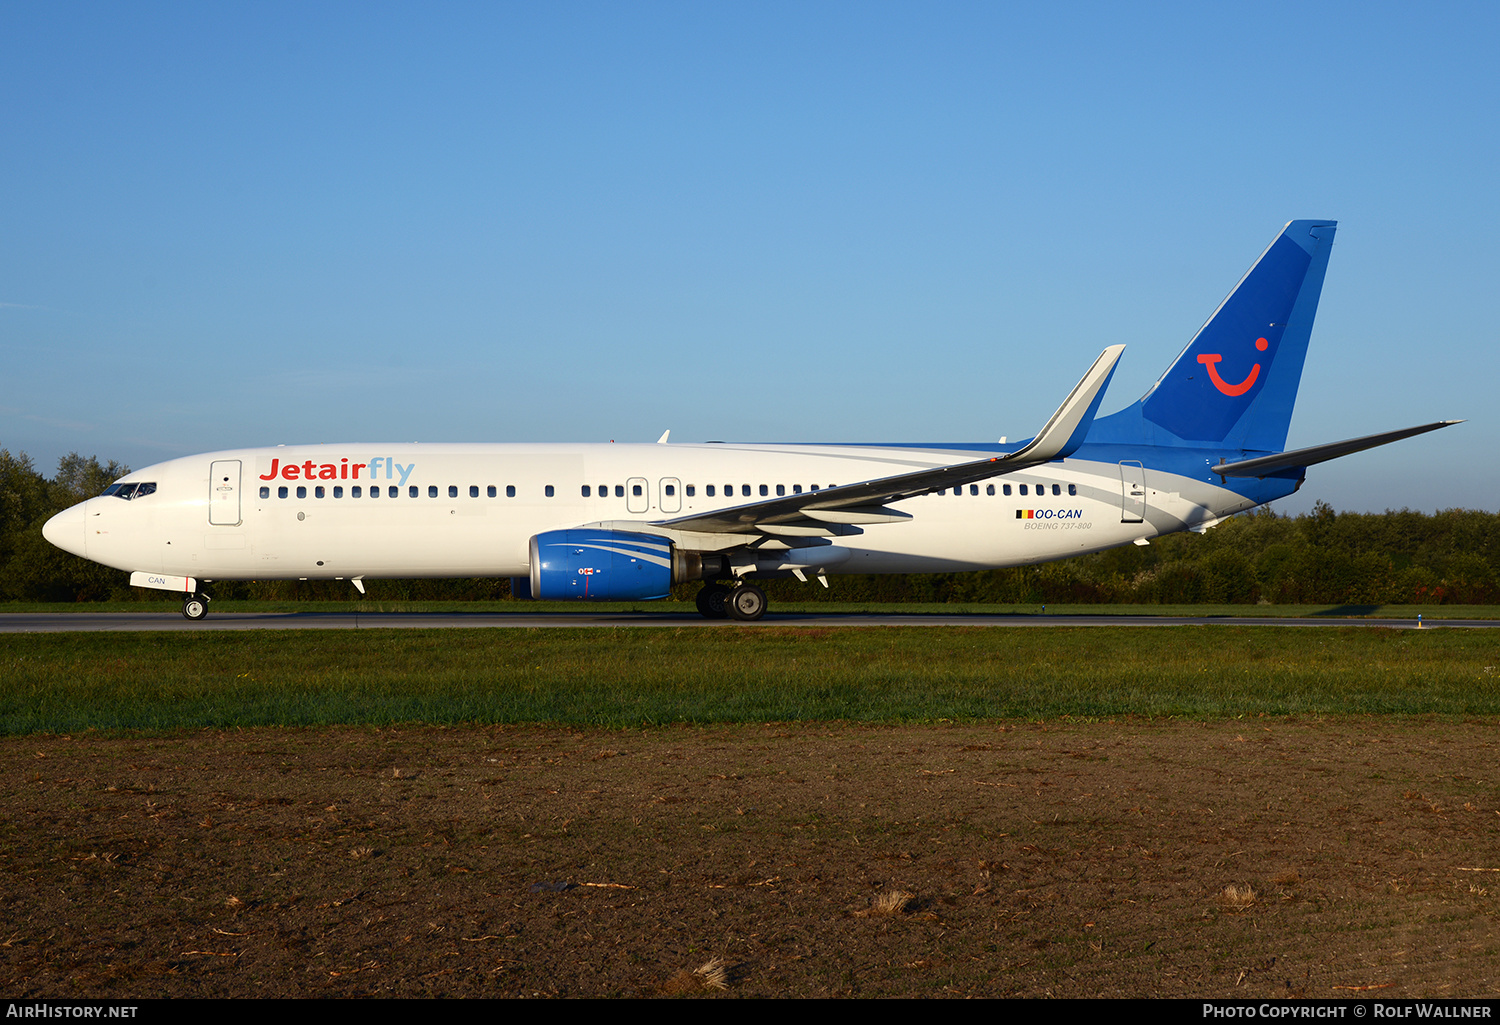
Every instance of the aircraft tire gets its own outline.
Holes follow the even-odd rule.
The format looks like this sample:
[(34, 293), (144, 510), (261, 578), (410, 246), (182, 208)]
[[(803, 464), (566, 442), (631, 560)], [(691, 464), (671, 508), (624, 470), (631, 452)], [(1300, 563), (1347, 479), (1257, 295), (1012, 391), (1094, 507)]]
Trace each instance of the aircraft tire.
[(727, 618), (729, 614), (726, 604), (726, 600), (731, 591), (729, 587), (721, 584), (711, 583), (706, 585), (698, 592), (695, 601), (698, 610), (705, 618), (714, 619), (722, 619)]
[(746, 583), (738, 586), (731, 591), (724, 602), (730, 617), (739, 621), (750, 622), (758, 620), (764, 615), (767, 605), (767, 600), (763, 591), (754, 585)]
[(191, 621), (200, 621), (206, 617), (208, 609), (206, 600), (202, 596), (194, 595), (184, 599), (182, 613), (185, 618)]

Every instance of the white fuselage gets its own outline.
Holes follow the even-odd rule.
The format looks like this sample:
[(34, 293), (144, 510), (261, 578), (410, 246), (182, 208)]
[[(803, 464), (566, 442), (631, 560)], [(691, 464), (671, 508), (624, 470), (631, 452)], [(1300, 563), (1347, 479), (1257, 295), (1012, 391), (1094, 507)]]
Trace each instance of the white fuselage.
[[(47, 528), (48, 539), (93, 561), (128, 571), (204, 579), (339, 579), (525, 575), (530, 538), (543, 532), (592, 524), (672, 536), (654, 522), (983, 457), (990, 452), (955, 448), (712, 444), (349, 444), (234, 450), (173, 460), (131, 473), (123, 480), (155, 483), (154, 492), (128, 500), (102, 495), (61, 514)], [(1214, 521), (1256, 503), (1214, 483), (1152, 469), (1071, 458), (970, 485), (891, 504), (911, 519), (869, 524), (831, 540), (847, 554), (826, 570), (838, 573), (948, 572), (1036, 563), (1099, 550)], [(717, 534), (673, 538), (682, 549), (726, 550), (745, 541), (740, 535)]]

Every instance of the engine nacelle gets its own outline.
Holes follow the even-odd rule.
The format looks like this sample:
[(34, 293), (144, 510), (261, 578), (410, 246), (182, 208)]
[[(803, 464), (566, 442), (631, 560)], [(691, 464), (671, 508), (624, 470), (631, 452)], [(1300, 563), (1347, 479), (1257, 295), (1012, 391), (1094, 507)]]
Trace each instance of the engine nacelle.
[(724, 571), (723, 557), (677, 551), (666, 537), (615, 530), (579, 528), (546, 532), (533, 537), (530, 542), (530, 597), (543, 600), (589, 600), (612, 601), (647, 600), (667, 597), (673, 583), (702, 578), (706, 568), (716, 575)]

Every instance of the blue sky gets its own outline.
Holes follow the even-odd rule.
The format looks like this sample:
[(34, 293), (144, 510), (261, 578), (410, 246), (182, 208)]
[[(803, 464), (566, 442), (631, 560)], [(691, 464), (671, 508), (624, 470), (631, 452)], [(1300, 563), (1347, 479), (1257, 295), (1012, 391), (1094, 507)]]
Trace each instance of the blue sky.
[(215, 4), (15, 2), (0, 6), (0, 78), (5, 156), (0, 171), (0, 447), (27, 452), (46, 473), (70, 450), (141, 465), (198, 451), (294, 442), (652, 440), (669, 427), (674, 440), (959, 441), (1031, 435), (1106, 344), (1129, 345), (1103, 409), (1121, 408), (1147, 389), (1288, 219), (1333, 217), (1341, 222), (1288, 445), (1308, 445), (1453, 417), (1470, 423), (1313, 469), (1301, 493), (1278, 509), (1500, 508), (1496, 282), (1500, 7), (1493, 4), (885, 4), (881, 3)]

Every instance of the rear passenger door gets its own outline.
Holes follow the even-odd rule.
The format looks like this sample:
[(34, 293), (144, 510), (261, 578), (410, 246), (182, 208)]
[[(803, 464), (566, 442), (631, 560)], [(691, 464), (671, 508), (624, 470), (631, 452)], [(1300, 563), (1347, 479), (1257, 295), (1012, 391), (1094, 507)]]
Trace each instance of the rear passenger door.
[(1147, 501), (1143, 465), (1137, 461), (1123, 461), (1119, 463), (1122, 491), (1122, 523), (1138, 523), (1143, 521)]

